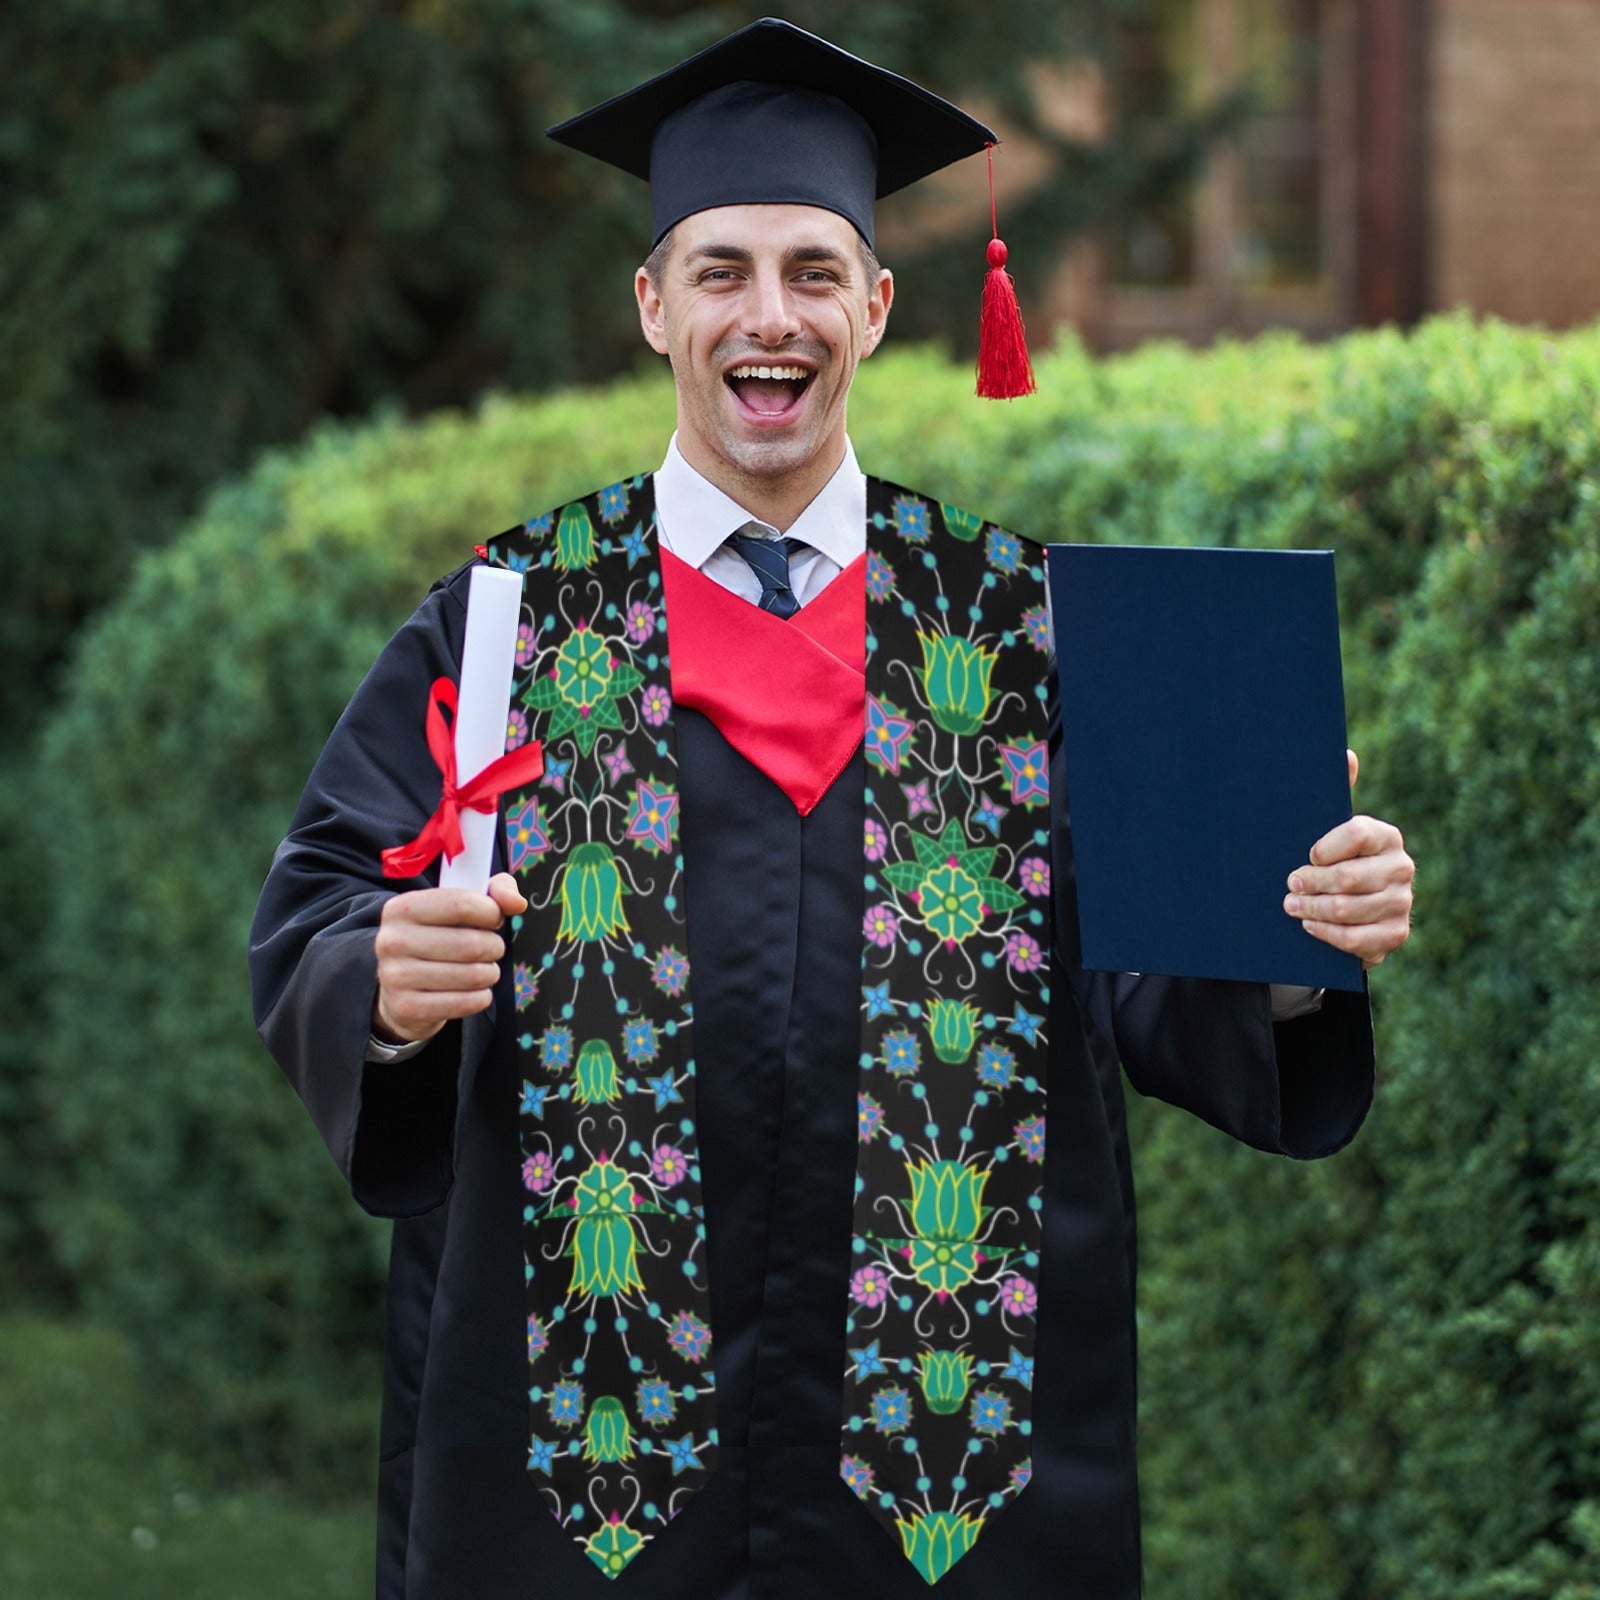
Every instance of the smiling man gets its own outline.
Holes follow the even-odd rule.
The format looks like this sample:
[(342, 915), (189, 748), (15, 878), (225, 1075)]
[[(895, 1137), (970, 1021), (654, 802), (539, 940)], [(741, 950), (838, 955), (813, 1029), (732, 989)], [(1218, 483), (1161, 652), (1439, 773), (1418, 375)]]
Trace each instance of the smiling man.
[[(1081, 970), (1040, 553), (979, 517), (862, 474), (845, 432), (852, 375), (882, 340), (894, 286), (872, 252), (873, 198), (986, 144), (989, 130), (916, 86), (769, 20), (555, 131), (557, 138), (650, 180), (654, 247), (634, 282), (643, 334), (674, 371), (678, 427), (661, 467), (519, 523), (488, 546), (488, 559), (526, 574), (513, 739), (543, 741), (543, 778), (504, 802), (503, 865), (485, 896), (384, 879), (379, 853), (419, 832), (441, 792), (422, 721), (433, 682), (460, 673), (466, 570), (442, 581), (386, 649), (328, 742), (265, 887), (251, 944), (258, 1020), (363, 1206), (394, 1219), (378, 1593), (427, 1600), (600, 1596), (614, 1579), (664, 1600), (905, 1600), (937, 1582), (946, 1595), (1132, 1600), (1140, 1586), (1134, 1412), (1132, 1199), (1118, 1058), (1135, 1083), (1267, 1151), (1317, 1157), (1353, 1136), (1373, 1092), (1366, 997)], [(1412, 866), (1392, 826), (1358, 816), (1286, 863), (1287, 915), (1374, 965), (1407, 937)]]

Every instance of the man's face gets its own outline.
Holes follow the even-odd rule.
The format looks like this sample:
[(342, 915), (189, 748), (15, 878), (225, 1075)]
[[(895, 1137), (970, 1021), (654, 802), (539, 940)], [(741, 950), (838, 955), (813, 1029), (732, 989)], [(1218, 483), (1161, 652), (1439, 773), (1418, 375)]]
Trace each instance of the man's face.
[(641, 268), (636, 281), (642, 328), (652, 348), (670, 358), (676, 383), (680, 450), (690, 463), (711, 478), (774, 480), (834, 469), (843, 455), (848, 392), (857, 365), (880, 341), (893, 292), (887, 271), (870, 276), (853, 226), (832, 212), (807, 205), (734, 205), (696, 213), (680, 222), (658, 287)]

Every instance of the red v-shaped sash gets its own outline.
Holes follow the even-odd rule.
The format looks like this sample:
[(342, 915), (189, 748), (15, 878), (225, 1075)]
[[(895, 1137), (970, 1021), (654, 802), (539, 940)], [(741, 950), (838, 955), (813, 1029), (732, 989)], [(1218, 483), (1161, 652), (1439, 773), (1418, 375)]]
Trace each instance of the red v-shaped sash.
[(788, 621), (765, 612), (663, 549), (660, 556), (667, 615), (674, 701), (706, 714), (730, 744), (782, 788), (803, 816), (815, 807), (862, 743), (865, 723), (865, 555), (858, 558)]

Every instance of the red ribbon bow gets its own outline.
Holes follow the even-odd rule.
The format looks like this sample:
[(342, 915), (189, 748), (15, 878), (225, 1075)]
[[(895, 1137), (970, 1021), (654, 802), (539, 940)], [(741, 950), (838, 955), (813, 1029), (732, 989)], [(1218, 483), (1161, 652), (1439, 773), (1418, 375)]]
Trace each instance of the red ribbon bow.
[[(493, 814), (500, 795), (531, 784), (543, 774), (542, 746), (537, 739), (491, 762), (466, 784), (458, 787), (453, 730), (458, 707), (458, 689), (453, 681), (440, 676), (430, 686), (425, 733), (429, 750), (442, 775), (442, 792), (438, 806), (413, 842), (382, 851), (383, 875), (393, 878), (409, 878), (421, 874), (442, 852), (447, 861), (455, 858), (465, 848), (459, 819), (462, 808)], [(443, 714), (447, 710), (451, 716), (448, 724)]]

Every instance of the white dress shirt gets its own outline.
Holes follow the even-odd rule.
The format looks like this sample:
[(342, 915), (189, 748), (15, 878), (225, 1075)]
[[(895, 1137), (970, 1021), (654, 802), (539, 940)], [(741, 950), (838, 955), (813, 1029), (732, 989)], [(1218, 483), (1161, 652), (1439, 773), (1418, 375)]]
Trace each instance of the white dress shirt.
[[(726, 542), (729, 535), (742, 530), (777, 539), (779, 532), (750, 513), (691, 466), (679, 451), (675, 432), (654, 482), (658, 535), (661, 547), (731, 592), (757, 604), (762, 586), (752, 567)], [(800, 606), (817, 595), (866, 549), (866, 481), (847, 438), (844, 457), (837, 470), (784, 535), (804, 542), (789, 562), (791, 588)], [(1319, 1009), (1323, 990), (1300, 986), (1271, 984), (1272, 1019), (1283, 1022)], [(366, 1059), (379, 1062), (401, 1061), (416, 1053), (422, 1043), (398, 1045), (371, 1038)]]

